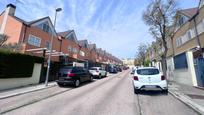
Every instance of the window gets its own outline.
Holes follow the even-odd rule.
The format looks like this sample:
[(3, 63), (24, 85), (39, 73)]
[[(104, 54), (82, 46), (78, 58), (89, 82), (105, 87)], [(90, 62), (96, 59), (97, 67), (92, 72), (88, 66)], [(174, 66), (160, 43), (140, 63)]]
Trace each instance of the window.
[(75, 48), (73, 48), (72, 51), (73, 53), (77, 53), (79, 51)]
[(66, 38), (71, 40), (74, 41), (75, 41), (75, 39), (74, 34), (72, 34), (66, 37)]
[(190, 30), (188, 31), (187, 32), (187, 37), (188, 39), (186, 40), (190, 40), (192, 38), (191, 34), (191, 30)]
[(49, 33), (50, 29), (49, 25), (45, 24), (43, 24), (43, 31), (44, 31), (48, 33)]
[(204, 32), (203, 23), (201, 21), (200, 24), (199, 22), (197, 26), (198, 34), (200, 34)]
[(85, 52), (81, 51), (80, 50), (80, 55), (83, 56), (85, 56)]
[(139, 69), (138, 71), (137, 69), (137, 74), (142, 75), (154, 75), (159, 74), (159, 70), (157, 69)]
[(50, 33), (48, 34), (52, 34), (52, 31), (48, 23), (43, 23), (36, 26), (41, 29), (45, 32)]
[(184, 53), (180, 54), (174, 57), (174, 63), (175, 69), (183, 69), (188, 68), (187, 62), (186, 55), (187, 54)]
[(29, 35), (28, 42), (28, 44), (35, 46), (40, 47), (41, 41), (41, 39), (33, 35)]
[(45, 43), (45, 47), (48, 49), (50, 49), (51, 45), (50, 42), (46, 41)]
[(204, 18), (202, 21), (203, 28), (204, 30)]
[(182, 45), (182, 38), (177, 38), (176, 41), (176, 46), (178, 47)]
[(70, 46), (68, 46), (68, 51), (72, 52), (70, 51), (72, 51), (72, 47)]
[(191, 36), (193, 39), (196, 35), (195, 28), (193, 28), (189, 31), (191, 31)]
[(201, 0), (200, 7), (201, 8), (204, 4), (204, 0)]
[(184, 24), (184, 17), (182, 15), (179, 19), (179, 24), (180, 26)]

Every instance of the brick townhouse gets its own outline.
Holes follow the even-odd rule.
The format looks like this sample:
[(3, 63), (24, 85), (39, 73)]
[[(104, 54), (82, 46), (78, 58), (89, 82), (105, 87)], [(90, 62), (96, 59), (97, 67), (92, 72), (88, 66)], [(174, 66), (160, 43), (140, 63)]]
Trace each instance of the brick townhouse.
[(174, 30), (174, 35), (170, 38), (167, 40), (168, 50), (167, 57), (168, 57), (167, 61), (168, 75), (174, 80), (180, 83), (189, 85), (194, 86), (199, 86), (204, 87), (204, 34), (204, 0), (201, 0), (199, 6), (199, 7), (192, 8), (180, 10), (177, 12), (175, 21)]
[[(101, 53), (96, 49), (96, 44), (88, 44), (88, 40), (82, 40), (78, 41), (75, 33), (74, 30), (70, 30), (63, 32), (57, 33), (49, 17), (46, 17), (32, 21), (28, 22), (20, 18), (15, 16), (16, 6), (12, 5), (13, 4), (8, 4), (6, 8), (0, 15), (0, 34), (5, 34), (9, 36), (7, 43), (16, 43), (21, 44), (23, 48), (22, 52), (25, 53), (32, 55), (39, 56), (43, 57), (43, 51), (31, 52), (26, 50), (33, 49), (40, 49), (45, 48), (49, 49), (50, 47), (50, 43), (52, 34), (54, 35), (53, 44), (53, 50), (57, 53), (63, 52), (63, 54), (67, 54), (67, 56), (63, 57), (63, 60), (67, 60), (68, 62), (72, 62), (76, 61), (83, 62), (87, 60), (94, 62), (102, 63), (103, 61), (102, 56), (98, 55)], [(52, 56), (51, 60), (56, 62), (60, 62), (62, 58), (60, 58), (56, 55), (57, 56)], [(108, 53), (102, 55), (107, 55), (108, 59), (106, 60), (113, 60), (111, 56), (110, 57)], [(119, 63), (119, 59), (115, 60)]]
[[(42, 48), (48, 48), (49, 50), (50, 45), (51, 35), (53, 31), (54, 38), (53, 41), (56, 44), (54, 45), (53, 46), (53, 50), (60, 52), (60, 42), (59, 40), (56, 32), (49, 17), (45, 17), (40, 19), (29, 22), (27, 22), (15, 16), (15, 12), (16, 8), (14, 5), (10, 4), (8, 4), (6, 10), (1, 13), (0, 16), (0, 22), (1, 28), (0, 33), (5, 34), (9, 37), (7, 41), (7, 43), (12, 43), (10, 44), (17, 43), (21, 44), (23, 48), (22, 52), (25, 53), (38, 56), (43, 56), (43, 52), (26, 52), (27, 49)], [(55, 61), (59, 61), (59, 58), (57, 57), (52, 57), (52, 60)]]

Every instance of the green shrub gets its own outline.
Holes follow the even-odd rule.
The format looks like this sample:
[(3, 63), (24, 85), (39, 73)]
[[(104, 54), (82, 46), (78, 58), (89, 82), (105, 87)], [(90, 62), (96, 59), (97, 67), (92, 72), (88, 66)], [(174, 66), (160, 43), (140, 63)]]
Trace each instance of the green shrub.
[(10, 52), (0, 51), (0, 78), (18, 78), (31, 77), (33, 72), (34, 63), (41, 63), (43, 62), (43, 58), (33, 56), (17, 53)]

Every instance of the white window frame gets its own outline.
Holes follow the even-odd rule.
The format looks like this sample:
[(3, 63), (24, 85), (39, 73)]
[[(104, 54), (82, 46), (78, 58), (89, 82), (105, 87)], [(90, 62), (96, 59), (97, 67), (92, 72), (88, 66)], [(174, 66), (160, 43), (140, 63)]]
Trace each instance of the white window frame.
[(200, 7), (201, 8), (204, 4), (204, 0), (201, 0)]
[(201, 22), (197, 24), (198, 35), (199, 35), (204, 32), (203, 23), (204, 22)]
[(80, 50), (80, 54), (81, 56), (85, 56), (85, 52), (84, 52)]
[[(28, 44), (38, 47), (40, 47), (41, 43), (41, 39), (40, 38), (30, 34), (28, 40)], [(32, 38), (32, 39), (31, 40), (31, 38)]]
[(72, 52), (72, 47), (70, 46), (68, 46), (68, 51)]
[(192, 37), (191, 30), (189, 30), (186, 32), (187, 40), (188, 41), (192, 39)]
[(182, 45), (182, 38), (180, 37), (176, 39), (176, 46), (178, 47)]
[[(51, 43), (48, 41), (45, 42), (45, 47), (50, 50), (51, 46)], [(47, 48), (47, 42), (49, 46)]]
[(192, 28), (191, 30), (190, 28), (192, 40), (195, 36), (196, 38), (196, 35), (195, 28)]
[(78, 53), (78, 52), (77, 48), (72, 48), (72, 52), (74, 53)]

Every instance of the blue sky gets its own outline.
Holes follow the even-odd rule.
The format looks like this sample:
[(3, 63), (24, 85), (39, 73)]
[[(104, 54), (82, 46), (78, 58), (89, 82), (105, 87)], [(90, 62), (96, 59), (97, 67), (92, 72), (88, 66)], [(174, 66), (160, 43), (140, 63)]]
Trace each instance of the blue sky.
[[(47, 16), (49, 16), (54, 19), (55, 8), (60, 7), (64, 10), (58, 14), (56, 29), (58, 32), (65, 31), (70, 29), (74, 29), (76, 33), (78, 39), (87, 39), (91, 43), (96, 43), (98, 47), (103, 49), (107, 51), (120, 58), (130, 58), (134, 57), (136, 53), (137, 47), (140, 43), (150, 43), (154, 40), (148, 32), (148, 28), (142, 20), (142, 13), (150, 0), (51, 0), (18, 0), (22, 3), (17, 3), (16, 16), (17, 16), (27, 21), (33, 20)], [(178, 0), (180, 8), (188, 8), (197, 6), (199, 0)], [(8, 3), (12, 3), (15, 4), (15, 0), (0, 0), (0, 11), (3, 11)]]

